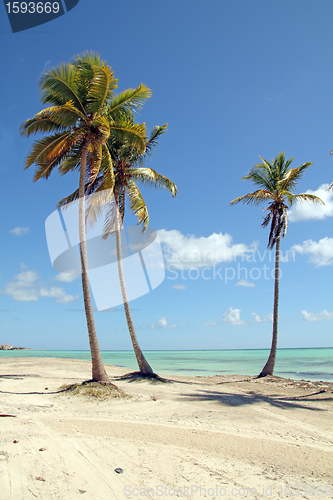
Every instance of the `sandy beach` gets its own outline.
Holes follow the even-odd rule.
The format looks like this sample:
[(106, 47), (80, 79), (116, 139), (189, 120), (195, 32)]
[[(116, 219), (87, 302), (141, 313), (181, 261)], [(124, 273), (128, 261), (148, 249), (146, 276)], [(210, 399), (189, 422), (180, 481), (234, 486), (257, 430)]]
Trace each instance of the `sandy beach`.
[(332, 413), (333, 383), (296, 381), (273, 377), (262, 379), (238, 375), (222, 377), (164, 377), (167, 382), (122, 378), (129, 370), (107, 365), (107, 370), (112, 380), (128, 396), (101, 400), (58, 391), (65, 384), (79, 383), (91, 378), (91, 364), (85, 361), (41, 358), (7, 358), (0, 361), (0, 500), (67, 499), (102, 500), (145, 497), (226, 498), (250, 498), (254, 499), (294, 497), (307, 498), (331, 498), (332, 476)]

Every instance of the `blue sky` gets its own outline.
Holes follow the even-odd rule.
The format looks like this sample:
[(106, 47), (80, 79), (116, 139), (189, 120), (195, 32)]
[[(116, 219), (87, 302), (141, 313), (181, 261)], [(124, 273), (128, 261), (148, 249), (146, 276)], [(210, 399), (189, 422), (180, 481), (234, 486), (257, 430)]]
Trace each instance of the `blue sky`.
[[(288, 157), (295, 157), (294, 166), (307, 162), (314, 162), (299, 184), (298, 192), (311, 191), (325, 199), (326, 207), (303, 206), (291, 210), (288, 233), (281, 246), (283, 260), (289, 260), (281, 263), (279, 347), (330, 347), (333, 321), (332, 288), (333, 243), (332, 231), (333, 192), (324, 190), (333, 179), (332, 90), (333, 86), (331, 21), (333, 9), (331, 1), (248, 1), (204, 0), (132, 1), (81, 0), (74, 9), (50, 23), (13, 35), (4, 9), (1, 18), (1, 158), (2, 196), (0, 282), (0, 342), (40, 349), (89, 349), (80, 280), (69, 281), (52, 268), (45, 237), (45, 220), (54, 211), (58, 201), (78, 187), (77, 174), (60, 177), (56, 171), (47, 181), (33, 182), (33, 168), (23, 171), (24, 160), (34, 140), (19, 136), (19, 125), (42, 109), (37, 83), (42, 72), (87, 50), (97, 51), (112, 67), (119, 82), (119, 91), (145, 83), (154, 93), (137, 118), (149, 128), (168, 123), (168, 131), (162, 138), (150, 166), (173, 180), (179, 189), (176, 199), (167, 192), (142, 189), (150, 214), (150, 225), (158, 230), (165, 257), (166, 277), (162, 284), (151, 292), (131, 302), (132, 313), (142, 349), (202, 349), (265, 348), (270, 346), (272, 326), (271, 319), (273, 300), (273, 255), (266, 250), (268, 231), (261, 227), (262, 207), (230, 206), (229, 201), (253, 189), (249, 181), (239, 180), (259, 159), (259, 155), (270, 160), (283, 150)], [(101, 349), (131, 349), (122, 306), (118, 306), (112, 310), (94, 312)], [(135, 224), (135, 220), (127, 213), (126, 225)]]

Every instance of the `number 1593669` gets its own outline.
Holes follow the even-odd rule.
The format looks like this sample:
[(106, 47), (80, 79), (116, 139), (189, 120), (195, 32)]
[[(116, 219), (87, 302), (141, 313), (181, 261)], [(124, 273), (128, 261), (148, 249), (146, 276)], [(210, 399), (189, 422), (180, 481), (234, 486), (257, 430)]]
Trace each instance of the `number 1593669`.
[(36, 2), (38, 3), (32, 2), (19, 2), (8, 2), (6, 5), (8, 14), (19, 14), (17, 13), (26, 14), (24, 13), (31, 14), (37, 13), (40, 14), (44, 13), (48, 14), (51, 13), (58, 14), (60, 7), (58, 2)]

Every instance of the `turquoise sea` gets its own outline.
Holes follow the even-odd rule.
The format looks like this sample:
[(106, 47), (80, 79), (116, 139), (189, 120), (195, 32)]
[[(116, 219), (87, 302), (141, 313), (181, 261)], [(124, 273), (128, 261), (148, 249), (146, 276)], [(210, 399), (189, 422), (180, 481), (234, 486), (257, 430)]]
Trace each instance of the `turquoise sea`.
[[(198, 376), (227, 375), (235, 374), (248, 375), (258, 375), (263, 367), (268, 357), (269, 350), (226, 350), (162, 351), (145, 351), (145, 355), (155, 372), (159, 374)], [(287, 378), (311, 380), (333, 381), (333, 348), (300, 348), (296, 349), (278, 349), (275, 371), (275, 375)], [(0, 358), (15, 357), (42, 357), (65, 358), (87, 360), (91, 360), (89, 351), (57, 351), (35, 350), (18, 350), (16, 351), (0, 351)], [(103, 363), (125, 367), (132, 371), (137, 370), (136, 360), (133, 351), (102, 351)]]

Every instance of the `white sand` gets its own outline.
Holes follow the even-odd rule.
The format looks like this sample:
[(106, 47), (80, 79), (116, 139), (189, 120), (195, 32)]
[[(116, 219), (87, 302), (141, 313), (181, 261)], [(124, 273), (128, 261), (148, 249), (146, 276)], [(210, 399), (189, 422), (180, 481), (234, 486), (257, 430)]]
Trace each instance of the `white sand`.
[[(299, 382), (273, 377), (262, 379), (241, 376), (213, 377), (169, 377), (171, 383), (119, 380), (114, 382), (132, 398), (98, 401), (56, 392), (62, 384), (81, 382), (91, 377), (91, 366), (89, 362), (72, 360), (36, 358), (9, 358), (0, 360), (0, 414), (13, 415), (0, 417), (0, 500), (67, 499), (101, 500), (154, 497), (163, 499), (172, 496), (191, 498), (260, 499), (296, 498), (297, 489), (289, 490), (289, 486), (302, 486), (298, 498), (331, 498), (327, 485), (332, 485), (332, 416), (331, 412), (333, 383)], [(126, 373), (125, 369), (109, 366), (107, 370), (112, 380)], [(116, 467), (124, 470), (120, 475), (115, 472)]]

